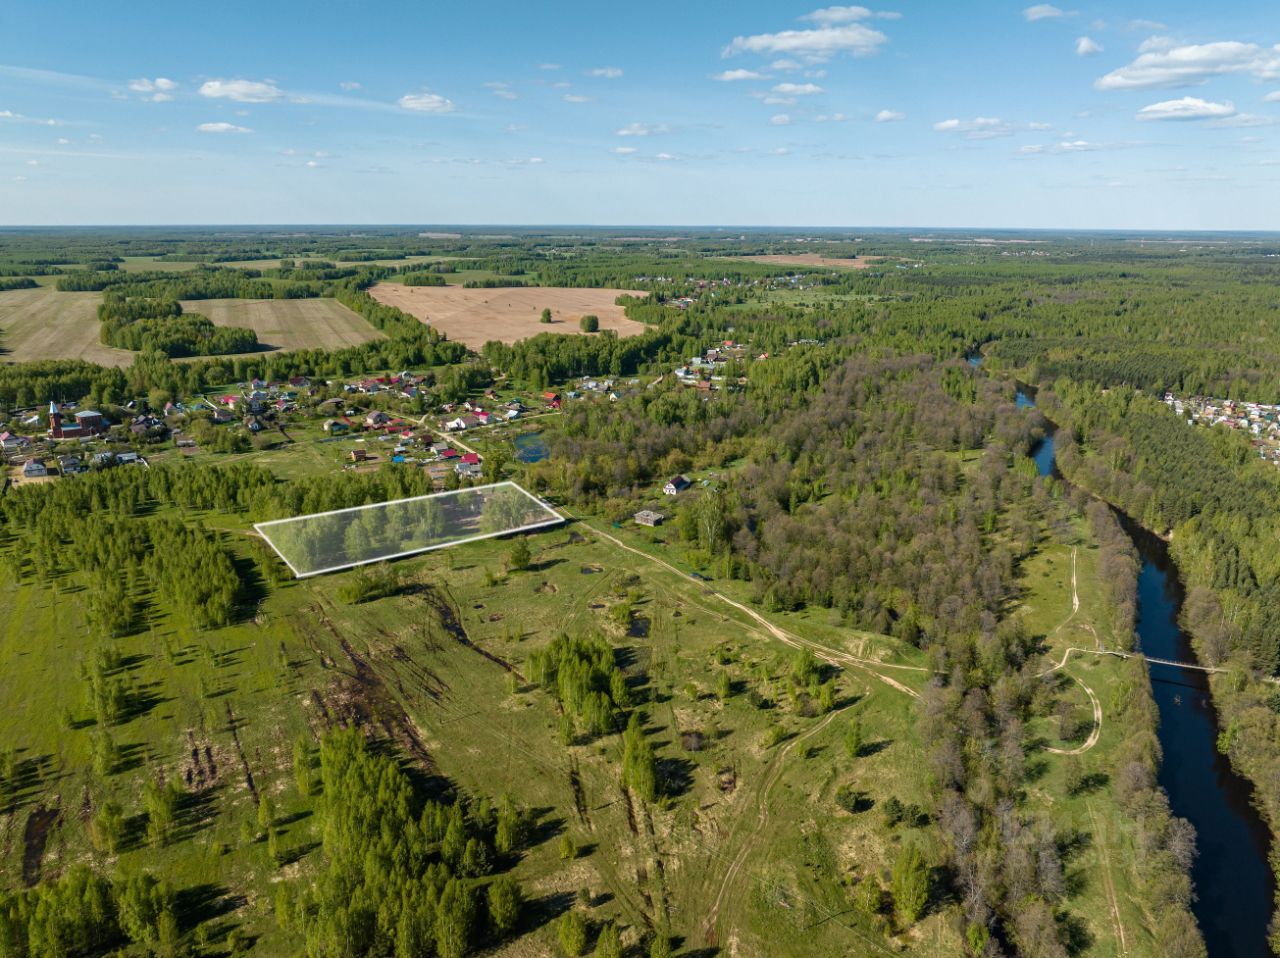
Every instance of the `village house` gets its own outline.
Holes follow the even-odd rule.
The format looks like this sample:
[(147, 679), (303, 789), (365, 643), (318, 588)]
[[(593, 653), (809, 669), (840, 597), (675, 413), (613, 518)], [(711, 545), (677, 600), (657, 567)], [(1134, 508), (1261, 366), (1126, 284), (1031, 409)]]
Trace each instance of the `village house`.
[(350, 453), (350, 458), (353, 463), (365, 463), (369, 458), (365, 449), (353, 449)]
[(26, 438), (7, 431), (0, 432), (0, 452), (7, 454), (13, 454), (23, 449), (29, 445), (31, 441)]
[(684, 475), (678, 475), (667, 481), (663, 488), (664, 494), (671, 496), (677, 495), (681, 492), (690, 487), (691, 483)]
[(323, 423), (322, 429), (328, 434), (333, 435), (345, 434), (349, 428), (347, 424), (339, 420), (329, 419)]
[(22, 472), (22, 477), (26, 479), (43, 478), (48, 476), (48, 469), (42, 460), (33, 459), (28, 461), (23, 465)]
[(650, 510), (642, 510), (634, 514), (633, 519), (637, 524), (649, 527), (656, 527), (662, 524), (665, 518), (663, 514)]
[(390, 422), (392, 417), (382, 410), (376, 410), (369, 413), (365, 419), (365, 425), (369, 428), (374, 428), (382, 426)]
[(58, 458), (60, 472), (65, 476), (78, 474), (87, 470), (78, 455), (65, 455)]

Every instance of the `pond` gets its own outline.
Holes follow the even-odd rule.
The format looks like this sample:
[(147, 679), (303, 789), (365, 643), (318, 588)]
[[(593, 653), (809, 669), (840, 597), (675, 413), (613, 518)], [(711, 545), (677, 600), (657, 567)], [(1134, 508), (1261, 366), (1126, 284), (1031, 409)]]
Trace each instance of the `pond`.
[(512, 441), (516, 451), (515, 456), (518, 461), (529, 464), (537, 463), (549, 458), (550, 451), (540, 432), (521, 434)]

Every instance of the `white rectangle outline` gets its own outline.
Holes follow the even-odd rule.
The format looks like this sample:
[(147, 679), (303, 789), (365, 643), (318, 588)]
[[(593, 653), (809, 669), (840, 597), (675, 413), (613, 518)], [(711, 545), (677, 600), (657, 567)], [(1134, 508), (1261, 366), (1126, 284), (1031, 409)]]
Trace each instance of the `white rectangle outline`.
[[(544, 502), (513, 481), (508, 480), (465, 489), (453, 490), (379, 503), (373, 503), (325, 512), (255, 523), (253, 527), (294, 574), (295, 578), (301, 579), (423, 553), (475, 541), (544, 528), (566, 522), (565, 518)], [(350, 513), (373, 508), (383, 508), (395, 504), (406, 503), (447, 496), (455, 496), (465, 492), (477, 492), (502, 487), (509, 486), (519, 491), (544, 510), (552, 514), (554, 518), (539, 522), (490, 533), (480, 534), (407, 551), (329, 567), (308, 572), (300, 572), (276, 545), (264, 528), (337, 514)]]

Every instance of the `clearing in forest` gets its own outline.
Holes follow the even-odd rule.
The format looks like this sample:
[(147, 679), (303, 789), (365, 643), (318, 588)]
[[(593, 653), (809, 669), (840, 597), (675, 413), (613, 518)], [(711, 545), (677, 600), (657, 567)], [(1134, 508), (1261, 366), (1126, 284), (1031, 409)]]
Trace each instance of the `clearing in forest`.
[(15, 362), (58, 359), (80, 359), (108, 366), (125, 366), (132, 363), (134, 354), (130, 351), (109, 347), (101, 343), (97, 308), (103, 297), (98, 292), (60, 292), (48, 285), (37, 288), (0, 292), (0, 362)]
[[(636, 335), (644, 331), (644, 324), (626, 318), (624, 310), (614, 302), (620, 295), (647, 296), (644, 292), (614, 289), (535, 287), (474, 288), (452, 285), (437, 287), (413, 287), (392, 283), (380, 283), (370, 289), (371, 295), (380, 302), (394, 306), (427, 323), (453, 340), (476, 350), (494, 339), (508, 344), (542, 333), (580, 333), (579, 321), (583, 315), (597, 315), (600, 330), (613, 330), (621, 337)], [(540, 322), (542, 309), (551, 309), (553, 321), (548, 324)]]
[(330, 297), (306, 299), (274, 299), (270, 300), (214, 299), (181, 302), (184, 312), (203, 314), (218, 326), (248, 327), (254, 330), (264, 350), (332, 349), (358, 345), (384, 336), (362, 317)]

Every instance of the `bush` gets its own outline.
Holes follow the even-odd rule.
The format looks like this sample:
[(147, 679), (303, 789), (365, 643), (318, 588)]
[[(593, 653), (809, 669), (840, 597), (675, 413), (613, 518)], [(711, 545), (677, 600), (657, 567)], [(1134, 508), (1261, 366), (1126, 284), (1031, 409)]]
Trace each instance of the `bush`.
[(583, 333), (594, 333), (599, 331), (599, 318), (595, 315), (588, 314), (581, 317), (580, 322), (580, 327)]

